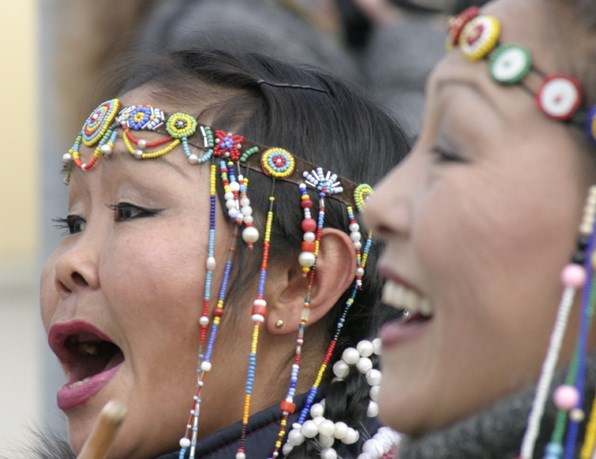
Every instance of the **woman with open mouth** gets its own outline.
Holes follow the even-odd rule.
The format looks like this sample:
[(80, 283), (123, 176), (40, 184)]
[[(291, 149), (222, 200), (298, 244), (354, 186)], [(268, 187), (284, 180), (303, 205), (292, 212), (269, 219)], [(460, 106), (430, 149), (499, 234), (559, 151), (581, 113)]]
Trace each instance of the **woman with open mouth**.
[(352, 88), (314, 70), (292, 66), (258, 55), (194, 50), (151, 59), (126, 59), (113, 73), (116, 98), (103, 102), (92, 112), (63, 161), (68, 192), (68, 215), (57, 220), (65, 232), (64, 239), (46, 263), (41, 282), (41, 311), (50, 346), (63, 368), (67, 379), (56, 395), (58, 406), (66, 413), (72, 454), (80, 452), (103, 406), (113, 399), (126, 406), (128, 413), (110, 451), (110, 458), (180, 458), (357, 457), (365, 449), (391, 449), (393, 432), (378, 429), (376, 402), (381, 376), (377, 366), (380, 342), (373, 340), (381, 322), (396, 315), (393, 308), (380, 305), (381, 280), (375, 269), (375, 247), (358, 217), (374, 183), (403, 157), (409, 146), (407, 138), (392, 119)]
[(381, 331), (384, 377), (380, 392), (381, 419), (404, 435), (399, 458), (443, 458), (578, 457), (583, 444), (582, 457), (593, 457), (596, 417), (589, 418), (596, 381), (595, 336), (590, 333), (590, 291), (596, 193), (591, 187), (596, 183), (596, 2), (577, 0), (497, 0), (480, 9), (471, 8), (451, 20), (448, 41), (449, 52), (433, 71), (427, 86), (427, 104), (423, 128), (410, 154), (376, 189), (365, 210), (365, 220), (387, 246), (378, 265), (385, 279), (383, 302), (406, 312), (403, 319), (385, 325)]

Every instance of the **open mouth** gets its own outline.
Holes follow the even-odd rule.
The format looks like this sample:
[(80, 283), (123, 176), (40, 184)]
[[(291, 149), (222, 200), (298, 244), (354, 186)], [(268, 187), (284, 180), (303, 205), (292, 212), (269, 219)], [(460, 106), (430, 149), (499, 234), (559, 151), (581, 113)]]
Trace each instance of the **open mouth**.
[(105, 372), (121, 364), (124, 360), (124, 356), (119, 347), (112, 342), (100, 339), (99, 337), (91, 333), (85, 333), (68, 336), (63, 343), (63, 351), (68, 355), (64, 362), (67, 362), (66, 370), (68, 379), (67, 384), (72, 387), (83, 384), (95, 375)]
[(68, 323), (56, 324), (50, 328), (48, 339), (51, 349), (57, 356), (66, 374), (67, 381), (59, 390), (57, 396), (58, 405), (62, 409), (69, 409), (77, 406), (85, 402), (102, 389), (111, 379), (125, 359), (123, 352), (114, 342), (100, 331), (88, 323), (80, 321), (73, 321)]
[(383, 303), (404, 311), (400, 322), (403, 324), (417, 322), (428, 321), (433, 318), (434, 311), (431, 303), (428, 299), (418, 292), (402, 284), (391, 280), (387, 280), (384, 287), (382, 298)]

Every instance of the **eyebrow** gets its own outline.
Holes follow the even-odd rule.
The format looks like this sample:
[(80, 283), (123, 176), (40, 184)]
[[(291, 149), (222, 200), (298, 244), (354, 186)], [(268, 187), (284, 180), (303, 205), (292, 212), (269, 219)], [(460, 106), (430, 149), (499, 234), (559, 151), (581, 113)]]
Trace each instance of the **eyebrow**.
[(494, 99), (489, 96), (483, 87), (476, 82), (472, 80), (455, 77), (446, 77), (437, 81), (436, 86), (437, 92), (441, 91), (447, 86), (453, 85), (456, 86), (462, 86), (471, 90), (485, 102), (494, 112), (498, 114), (501, 119), (506, 119), (505, 113), (501, 110), (495, 102)]

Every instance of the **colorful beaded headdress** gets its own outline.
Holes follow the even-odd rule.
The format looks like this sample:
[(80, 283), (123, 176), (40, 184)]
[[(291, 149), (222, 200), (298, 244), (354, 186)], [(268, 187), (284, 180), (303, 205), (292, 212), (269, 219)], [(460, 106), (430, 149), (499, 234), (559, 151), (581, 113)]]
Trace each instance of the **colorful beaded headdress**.
[[(501, 31), (501, 23), (496, 17), (489, 15), (481, 15), (478, 7), (471, 7), (450, 20), (447, 48), (450, 49), (458, 46), (469, 61), (479, 61), (485, 59), (489, 62), (488, 71), (492, 80), (504, 86), (518, 84), (534, 96), (538, 109), (549, 118), (569, 123), (582, 129), (590, 140), (596, 144), (596, 106), (586, 107), (580, 82), (574, 77), (560, 73), (547, 74), (538, 69), (533, 63), (531, 54), (527, 48), (519, 44), (503, 44), (499, 42)], [(542, 80), (538, 88), (532, 89), (526, 79), (531, 72)]]
[[(563, 268), (561, 277), (564, 288), (532, 406), (519, 454), (518, 459), (531, 459), (534, 455), (536, 442), (572, 306), (577, 293), (582, 289), (580, 334), (577, 341), (575, 353), (563, 384), (554, 391), (553, 399), (558, 411), (553, 431), (543, 457), (550, 459), (577, 457), (576, 450), (581, 424), (585, 419), (585, 408), (584, 390), (586, 374), (587, 342), (588, 331), (593, 313), (593, 265), (596, 261), (594, 254), (594, 226), (596, 219), (596, 186), (592, 186), (589, 191), (574, 253), (569, 264)], [(499, 44), (502, 23), (494, 16), (481, 15), (477, 7), (471, 7), (450, 20), (447, 48), (458, 46), (469, 60), (478, 61), (486, 58), (489, 62), (489, 74), (492, 80), (501, 85), (511, 85), (518, 84), (534, 95), (537, 106), (543, 114), (554, 120), (566, 122), (582, 129), (592, 142), (596, 142), (596, 105), (589, 108), (584, 105), (582, 88), (578, 80), (571, 76), (559, 73), (547, 75), (534, 66), (530, 52), (523, 46), (516, 44)], [(581, 452), (581, 457), (594, 457), (596, 433), (596, 409), (592, 408)], [(534, 91), (526, 83), (526, 77), (531, 71), (541, 78), (541, 85)]]
[[(158, 108), (146, 105), (135, 105), (121, 108), (118, 98), (101, 103), (87, 119), (73, 146), (62, 158), (66, 169), (65, 183), (69, 181), (73, 167), (89, 172), (101, 158), (112, 154), (115, 141), (121, 137), (127, 151), (138, 160), (157, 158), (169, 153), (180, 145), (190, 164), (210, 164), (210, 221), (202, 311), (198, 320), (200, 338), (196, 388), (184, 437), (180, 441), (180, 457), (195, 457), (201, 407), (201, 391), (212, 365), (211, 361), (219, 327), (225, 312), (225, 302), (238, 236), (251, 248), (262, 237), (262, 254), (257, 293), (252, 310), (253, 329), (245, 391), (241, 436), (236, 458), (244, 459), (251, 398), (257, 359), (259, 333), (267, 312), (264, 289), (267, 276), (275, 198), (274, 186), (277, 179), (297, 183), (297, 203), (302, 208), (304, 217), (301, 223), (303, 238), (298, 261), (308, 282), (296, 340), (295, 355), (286, 396), (279, 406), (282, 414), (278, 438), (272, 449), (271, 458), (278, 457), (282, 449), (287, 452), (307, 438), (318, 436), (319, 443), (325, 445), (323, 458), (337, 457), (332, 443), (337, 440), (349, 445), (359, 440), (358, 426), (350, 427), (342, 423), (325, 422), (323, 429), (316, 429), (307, 421), (349, 311), (362, 284), (363, 275), (372, 241), (369, 233), (365, 243), (354, 212), (361, 210), (372, 189), (366, 184), (357, 185), (296, 156), (282, 148), (265, 146), (249, 141), (240, 135), (214, 129), (197, 121), (193, 116), (179, 112), (168, 115)], [(308, 323), (312, 289), (323, 228), (325, 224), (325, 204), (327, 197), (345, 203), (350, 234), (356, 257), (354, 282), (316, 378), (302, 408), (298, 421), (294, 423), (290, 443), (283, 444), (288, 432), (288, 419), (297, 409), (294, 399), (298, 380), (305, 329)], [(216, 264), (214, 254), (217, 175), (218, 171), (224, 192), (225, 208), (233, 226), (232, 239), (217, 300), (211, 314), (212, 282)], [(368, 416), (376, 416), (378, 409), (376, 403), (380, 373), (373, 367), (369, 357), (374, 352), (379, 353), (380, 343), (361, 342), (345, 360), (351, 365), (356, 364), (371, 386)], [(256, 228), (250, 203), (248, 173), (255, 171), (270, 176), (272, 183), (264, 230)], [(140, 131), (160, 133), (163, 137), (150, 141), (137, 137)], [(85, 163), (81, 157), (81, 144), (94, 150), (91, 158)], [(318, 216), (311, 215), (313, 205), (309, 190), (318, 195)], [(318, 404), (312, 413), (321, 419), (324, 409)], [(345, 377), (347, 369), (335, 370), (337, 377)], [(367, 448), (377, 448), (380, 441), (375, 445), (369, 444)]]

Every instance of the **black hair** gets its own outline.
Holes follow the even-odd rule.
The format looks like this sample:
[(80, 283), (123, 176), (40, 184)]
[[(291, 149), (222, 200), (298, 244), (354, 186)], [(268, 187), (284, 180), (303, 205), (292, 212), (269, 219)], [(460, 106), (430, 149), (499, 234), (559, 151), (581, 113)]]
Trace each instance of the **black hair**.
[[(257, 143), (284, 148), (304, 159), (358, 183), (374, 184), (405, 156), (411, 145), (402, 128), (386, 113), (364, 96), (361, 90), (311, 68), (287, 64), (259, 54), (246, 53), (240, 54), (208, 49), (180, 51), (164, 56), (139, 59), (136, 66), (127, 59), (127, 71), (118, 90), (123, 93), (149, 82), (152, 90), (161, 97), (185, 107), (200, 105), (203, 109), (197, 118), (209, 116), (213, 128), (234, 131)], [(360, 340), (372, 337), (383, 322), (397, 316), (397, 310), (380, 304), (382, 280), (375, 268), (378, 248), (372, 248), (362, 288), (353, 304), (331, 361), (336, 361), (346, 347), (355, 346)], [(369, 388), (363, 375), (354, 370), (346, 381), (330, 384), (326, 390), (326, 417), (333, 420), (341, 420), (353, 426), (361, 426), (365, 423)], [(271, 263), (282, 260), (297, 259), (302, 239), (300, 206), (277, 206), (271, 238)], [(249, 250), (242, 246), (238, 248), (235, 265), (243, 267), (234, 271), (228, 299), (230, 305), (242, 297), (245, 286), (257, 279), (261, 249)], [(260, 227), (266, 213), (271, 180), (263, 174), (251, 173), (250, 197), (256, 225)], [(330, 198), (326, 205), (326, 227), (335, 227), (347, 232), (349, 224), (344, 204)], [(275, 192), (277, 202), (298, 202), (299, 193), (295, 184), (277, 181)], [(349, 290), (338, 301), (325, 320), (329, 340), (334, 334), (338, 319), (349, 296)], [(294, 449), (289, 457), (316, 457), (320, 448), (313, 440)], [(325, 379), (329, 382), (332, 376), (330, 369)]]

